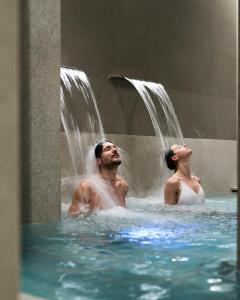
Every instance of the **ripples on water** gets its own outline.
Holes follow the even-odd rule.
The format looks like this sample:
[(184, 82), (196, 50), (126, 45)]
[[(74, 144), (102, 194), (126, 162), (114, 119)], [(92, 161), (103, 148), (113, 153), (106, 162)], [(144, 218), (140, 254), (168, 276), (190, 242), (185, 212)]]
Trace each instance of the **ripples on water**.
[(239, 290), (236, 280), (235, 264), (236, 260), (236, 195), (227, 195), (220, 197), (211, 197), (203, 206), (168, 206), (159, 203), (157, 198), (140, 199), (132, 198), (128, 199), (127, 208), (116, 208), (111, 210), (98, 212), (84, 219), (76, 219), (72, 220), (66, 217), (66, 206), (63, 206), (63, 220), (60, 224), (30, 225), (23, 226), (23, 246), (22, 287), (23, 291), (51, 299), (139, 299), (143, 300), (170, 299), (237, 299)]

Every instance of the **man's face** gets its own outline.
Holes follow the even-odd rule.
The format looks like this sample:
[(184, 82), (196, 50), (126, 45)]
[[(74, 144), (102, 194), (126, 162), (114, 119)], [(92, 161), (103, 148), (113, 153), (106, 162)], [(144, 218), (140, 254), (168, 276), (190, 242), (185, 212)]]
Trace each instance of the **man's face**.
[(99, 163), (99, 165), (100, 165), (106, 168), (111, 169), (120, 165), (121, 163), (121, 159), (118, 151), (116, 146), (110, 142), (105, 142), (103, 145), (103, 149)]
[(192, 154), (192, 149), (187, 145), (173, 145), (172, 147), (171, 145), (171, 150), (173, 150), (174, 154), (177, 158), (183, 158), (187, 157)]

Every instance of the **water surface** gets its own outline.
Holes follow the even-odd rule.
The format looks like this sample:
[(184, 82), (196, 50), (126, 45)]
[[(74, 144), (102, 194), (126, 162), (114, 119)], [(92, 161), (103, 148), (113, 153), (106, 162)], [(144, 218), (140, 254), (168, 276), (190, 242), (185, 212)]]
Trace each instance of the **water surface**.
[(167, 206), (159, 203), (158, 198), (139, 199), (129, 198), (127, 204), (127, 209), (119, 208), (94, 214), (84, 219), (70, 219), (65, 216), (66, 209), (63, 205), (63, 217), (62, 222), (56, 224), (34, 225), (23, 225), (22, 230), (22, 291), (50, 299), (80, 299), (84, 300), (91, 299), (113, 300), (138, 299), (143, 300), (174, 299), (237, 299), (239, 295), (239, 285), (235, 268), (236, 260), (236, 197), (233, 193), (216, 197), (209, 197), (205, 205), (199, 206)]

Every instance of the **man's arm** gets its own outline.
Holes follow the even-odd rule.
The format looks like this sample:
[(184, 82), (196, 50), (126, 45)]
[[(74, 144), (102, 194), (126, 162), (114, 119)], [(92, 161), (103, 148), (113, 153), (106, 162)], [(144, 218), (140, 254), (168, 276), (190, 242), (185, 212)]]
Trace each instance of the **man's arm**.
[(88, 206), (90, 201), (91, 193), (91, 189), (88, 183), (84, 182), (83, 182), (81, 183), (80, 183), (76, 190), (75, 190), (71, 204), (68, 210), (68, 214), (73, 217), (77, 216), (86, 212), (86, 206)]
[(164, 202), (165, 204), (176, 205), (178, 202), (177, 196), (179, 191), (179, 182), (175, 179), (172, 178), (168, 179), (165, 185), (164, 190)]

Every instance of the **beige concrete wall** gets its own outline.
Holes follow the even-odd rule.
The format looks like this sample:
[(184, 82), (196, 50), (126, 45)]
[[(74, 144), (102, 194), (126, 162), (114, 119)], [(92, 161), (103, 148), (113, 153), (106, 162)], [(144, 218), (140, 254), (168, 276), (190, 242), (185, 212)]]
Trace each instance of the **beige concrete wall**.
[[(185, 137), (192, 138), (198, 138), (232, 140), (236, 139), (236, 93), (237, 47), (237, 0), (120, 0), (116, 1), (108, 0), (62, 0), (62, 64), (78, 68), (86, 72), (90, 79), (95, 92), (103, 122), (104, 127), (107, 133), (139, 135), (152, 135), (152, 127), (140, 121), (135, 117), (141, 113), (143, 120), (148, 119), (135, 90), (128, 84), (118, 81), (109, 81), (108, 74), (115, 74), (123, 75), (133, 78), (159, 82), (164, 85), (170, 95)], [(129, 118), (136, 120), (129, 124)]]
[[(229, 192), (231, 188), (237, 186), (237, 142), (232, 140), (191, 139), (185, 138), (185, 143), (189, 144), (193, 151), (191, 163), (193, 173), (201, 178), (202, 184), (207, 194)], [(130, 185), (129, 195), (146, 196), (147, 192), (151, 189), (155, 180), (162, 173), (159, 169), (159, 143), (155, 137), (149, 136), (117, 135), (110, 134), (106, 136), (124, 151), (124, 156), (123, 163), (121, 167)], [(61, 150), (62, 178), (74, 175), (71, 165), (71, 160), (66, 146), (65, 135), (62, 133)]]
[[(106, 134), (116, 134), (116, 143), (121, 145), (131, 157), (129, 181), (138, 194), (142, 194), (150, 188), (153, 180), (159, 172), (155, 167), (159, 152), (150, 143), (154, 143), (153, 128), (143, 103), (133, 87), (125, 81), (108, 79), (108, 74), (117, 74), (139, 79), (159, 82), (165, 86), (169, 94), (185, 137), (193, 139), (189, 141), (195, 151), (192, 159), (193, 171), (200, 176), (207, 193), (230, 191), (231, 186), (236, 185), (236, 141), (237, 42), (237, 0), (170, 0), (135, 1), (129, 0), (120, 0), (116, 3), (110, 0), (104, 0), (100, 2), (79, 0), (62, 0), (62, 64), (78, 68), (86, 72), (90, 79), (98, 104)], [(69, 160), (63, 155), (62, 161), (65, 166), (69, 165)], [(62, 169), (62, 176), (67, 175), (68, 167)]]
[(185, 142), (191, 146), (193, 150), (192, 163), (192, 169), (193, 173), (199, 176), (205, 189), (207, 193), (223, 193), (231, 191), (231, 187), (237, 187), (237, 141), (233, 140), (222, 140), (200, 139), (185, 139)]
[(18, 154), (19, 146), (19, 94), (18, 83), (19, 79), (18, 68), (18, 53), (19, 49), (18, 36), (18, 0), (9, 1), (5, 0), (0, 1), (0, 64), (1, 68), (0, 79), (0, 169), (0, 298), (6, 300), (13, 300), (17, 298), (19, 283), (18, 285), (19, 269), (18, 265), (19, 261), (19, 203), (20, 199), (19, 194), (19, 158)]

